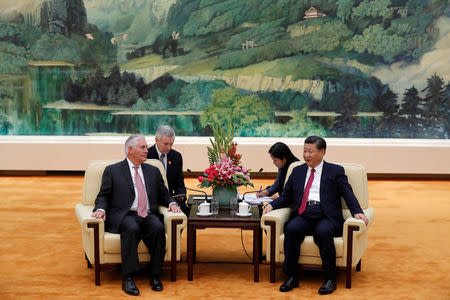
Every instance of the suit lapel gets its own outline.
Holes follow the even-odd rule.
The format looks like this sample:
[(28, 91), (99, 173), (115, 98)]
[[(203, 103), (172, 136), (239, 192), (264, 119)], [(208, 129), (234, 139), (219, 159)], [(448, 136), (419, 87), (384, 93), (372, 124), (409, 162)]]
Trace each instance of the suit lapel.
[(149, 148), (149, 151), (148, 158), (157, 159), (159, 159), (156, 148), (156, 145), (153, 145), (153, 146)]
[(299, 189), (301, 192), (300, 191), (300, 196), (297, 201), (298, 201), (298, 207), (300, 207), (300, 206), (304, 191), (305, 183), (308, 167), (306, 164), (304, 164), (301, 166), (301, 170), (299, 180), (299, 185), (300, 183)]
[(168, 152), (167, 157), (167, 163), (166, 174), (168, 174), (172, 170), (173, 154), (172, 150)]
[(150, 191), (150, 189), (149, 191), (150, 183), (150, 177), (148, 168), (147, 164), (144, 163), (141, 165), (144, 177), (146, 191), (148, 195)]
[(134, 196), (134, 194), (135, 193), (133, 181), (131, 175), (129, 165), (127, 159), (125, 159), (122, 163), (122, 171), (127, 181), (128, 185), (131, 190)]
[(321, 173), (320, 189), (320, 200), (322, 200), (326, 198), (325, 192), (326, 188), (327, 181), (326, 178), (327, 174), (328, 164), (325, 160), (323, 163), (322, 174)]

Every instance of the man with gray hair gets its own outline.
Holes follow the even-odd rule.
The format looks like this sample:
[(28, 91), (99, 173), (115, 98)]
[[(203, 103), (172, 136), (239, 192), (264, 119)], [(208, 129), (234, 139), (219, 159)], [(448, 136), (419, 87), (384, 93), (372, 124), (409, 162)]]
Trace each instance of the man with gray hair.
[(170, 195), (175, 199), (185, 215), (188, 216), (190, 210), (186, 203), (186, 190), (184, 182), (183, 169), (183, 164), (182, 155), (172, 148), (175, 138), (175, 131), (169, 126), (159, 126), (156, 131), (155, 136), (155, 145), (154, 145), (148, 149), (148, 154), (147, 158), (158, 159), (162, 162), (166, 170), (166, 174), (168, 182), (169, 190)]
[(141, 135), (132, 135), (127, 140), (125, 144), (126, 157), (123, 161), (106, 167), (103, 174), (101, 187), (96, 199), (92, 217), (104, 219), (105, 223), (105, 231), (112, 233), (120, 233), (121, 249), (121, 263), (123, 280), (122, 289), (129, 295), (139, 295), (140, 293), (133, 279), (133, 275), (140, 270), (137, 248), (141, 238), (149, 251), (151, 258), (149, 265), (150, 281), (153, 290), (160, 291), (164, 288), (159, 278), (165, 255), (165, 247), (166, 243), (164, 226), (159, 218), (158, 205), (168, 207), (168, 211), (181, 212), (178, 206), (169, 195), (160, 172), (158, 168), (145, 163), (148, 152), (145, 137)]

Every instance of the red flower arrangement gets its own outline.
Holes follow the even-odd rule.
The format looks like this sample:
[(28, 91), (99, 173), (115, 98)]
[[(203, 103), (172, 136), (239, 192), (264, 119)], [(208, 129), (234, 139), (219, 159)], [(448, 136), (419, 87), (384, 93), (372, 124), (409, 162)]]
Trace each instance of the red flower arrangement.
[(212, 187), (213, 189), (219, 186), (245, 186), (249, 185), (254, 186), (250, 180), (249, 171), (246, 169), (238, 165), (229, 157), (223, 157), (217, 162), (213, 164), (204, 172), (204, 176), (199, 176), (198, 180), (200, 182), (199, 187)]

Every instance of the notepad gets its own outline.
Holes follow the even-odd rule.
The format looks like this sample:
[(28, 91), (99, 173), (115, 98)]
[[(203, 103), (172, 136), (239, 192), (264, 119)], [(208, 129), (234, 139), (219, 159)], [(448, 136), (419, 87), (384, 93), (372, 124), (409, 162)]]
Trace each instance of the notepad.
[[(255, 195), (257, 194), (246, 194), (244, 198), (245, 202), (249, 203), (250, 204), (259, 204), (265, 202), (270, 202), (273, 200), (269, 197), (261, 197), (259, 198)], [(239, 195), (240, 199), (242, 199), (242, 195)]]
[[(205, 196), (193, 196), (193, 200), (204, 200), (205, 198)], [(210, 200), (212, 199), (212, 196), (207, 196), (207, 199)]]

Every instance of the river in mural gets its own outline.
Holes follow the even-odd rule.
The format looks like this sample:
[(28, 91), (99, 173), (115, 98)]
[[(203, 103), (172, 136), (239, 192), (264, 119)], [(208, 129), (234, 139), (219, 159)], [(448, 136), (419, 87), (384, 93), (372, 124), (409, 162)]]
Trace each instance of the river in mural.
[(30, 68), (29, 74), (13, 76), (0, 76), (0, 88), (4, 93), (0, 113), (7, 116), (14, 126), (11, 127), (9, 134), (20, 135), (73, 135), (126, 134), (134, 132), (139, 132), (145, 134), (153, 134), (158, 126), (162, 124), (170, 124), (182, 135), (197, 135), (203, 131), (199, 123), (199, 114), (175, 114), (171, 112), (162, 113), (158, 115), (137, 115), (123, 107), (104, 107), (100, 106), (92, 107), (88, 105), (58, 105), (64, 94), (63, 87), (68, 78), (77, 78), (82, 77), (90, 71), (88, 69), (80, 70), (70, 66), (40, 66)]

